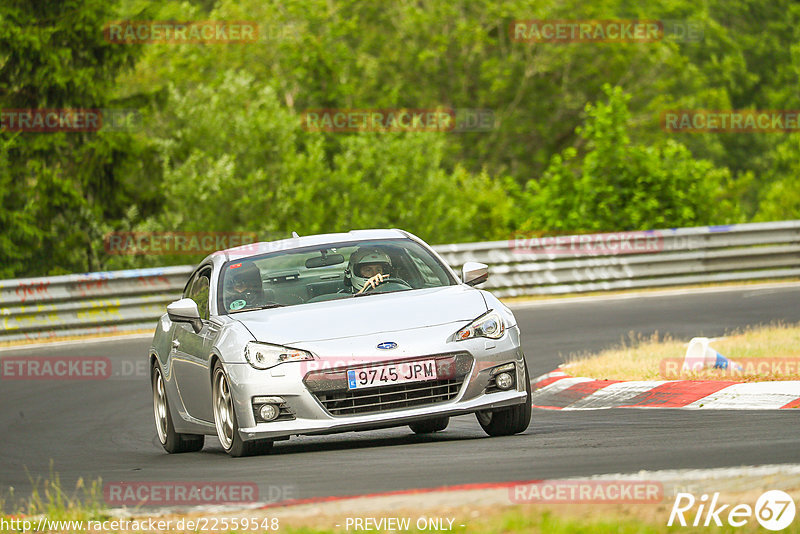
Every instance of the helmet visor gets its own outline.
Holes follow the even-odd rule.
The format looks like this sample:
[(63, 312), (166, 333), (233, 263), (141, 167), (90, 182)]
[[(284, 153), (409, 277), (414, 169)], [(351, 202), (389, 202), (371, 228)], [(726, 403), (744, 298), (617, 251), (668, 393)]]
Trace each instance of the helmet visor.
[(372, 262), (366, 263), (359, 263), (356, 267), (356, 275), (363, 278), (370, 278), (378, 274), (384, 274), (382, 275), (390, 274), (391, 269), (389, 264), (384, 262)]
[(240, 292), (253, 291), (258, 288), (258, 284), (256, 281), (249, 279), (235, 279), (232, 283), (232, 287), (236, 292)]

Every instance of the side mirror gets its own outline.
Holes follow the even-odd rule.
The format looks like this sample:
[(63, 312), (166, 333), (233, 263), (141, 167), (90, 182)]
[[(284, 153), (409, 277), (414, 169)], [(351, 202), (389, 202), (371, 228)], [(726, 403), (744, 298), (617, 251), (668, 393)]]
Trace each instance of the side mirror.
[(203, 326), (197, 305), (191, 298), (185, 298), (172, 302), (167, 307), (167, 313), (170, 320), (174, 322), (183, 322), (191, 324), (195, 333), (199, 333)]
[(462, 267), (462, 282), (471, 286), (476, 286), (488, 280), (488, 265), (477, 262), (466, 262)]

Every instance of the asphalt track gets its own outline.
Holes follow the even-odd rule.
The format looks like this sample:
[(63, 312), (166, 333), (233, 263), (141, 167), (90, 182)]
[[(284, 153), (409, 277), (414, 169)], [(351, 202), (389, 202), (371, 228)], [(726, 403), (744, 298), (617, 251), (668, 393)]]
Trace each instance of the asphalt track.
[[(16, 497), (28, 496), (36, 482), (58, 473), (64, 488), (73, 488), (77, 479), (112, 481), (223, 481), (256, 482), (263, 500), (349, 495), (469, 483), (562, 478), (663, 469), (723, 467), (800, 462), (798, 411), (702, 411), (622, 409), (586, 412), (534, 411), (532, 424), (524, 434), (505, 438), (487, 438), (472, 415), (453, 419), (447, 431), (431, 436), (414, 436), (407, 428), (294, 439), (277, 443), (271, 455), (233, 460), (225, 455), (216, 438), (207, 438), (205, 449), (197, 454), (166, 455), (157, 443), (153, 421), (149, 380), (146, 370), (135, 369), (133, 363), (144, 359), (149, 340), (143, 338), (1, 351), (0, 356), (102, 356), (111, 358), (120, 376), (90, 381), (0, 381), (0, 496), (13, 486)], [(684, 339), (699, 335), (718, 336), (735, 328), (778, 321), (800, 322), (800, 286), (777, 288), (740, 288), (732, 290), (585, 301), (541, 302), (514, 308), (522, 329), (524, 348), (533, 377), (554, 369), (570, 352), (593, 351), (617, 344), (631, 335), (667, 334)]]

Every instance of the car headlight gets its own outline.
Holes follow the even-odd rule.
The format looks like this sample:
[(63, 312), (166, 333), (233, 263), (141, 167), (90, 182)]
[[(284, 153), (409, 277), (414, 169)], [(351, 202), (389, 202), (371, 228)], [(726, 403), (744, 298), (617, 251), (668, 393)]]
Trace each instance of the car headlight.
[(285, 362), (309, 360), (314, 359), (311, 353), (296, 349), (256, 342), (248, 342), (245, 347), (244, 352), (245, 357), (252, 367), (263, 370), (273, 367)]
[(494, 339), (498, 339), (502, 337), (506, 328), (505, 321), (499, 313), (491, 309), (490, 311), (476, 319), (466, 327), (458, 331), (455, 336), (456, 341), (464, 340), (472, 338), (483, 337)]

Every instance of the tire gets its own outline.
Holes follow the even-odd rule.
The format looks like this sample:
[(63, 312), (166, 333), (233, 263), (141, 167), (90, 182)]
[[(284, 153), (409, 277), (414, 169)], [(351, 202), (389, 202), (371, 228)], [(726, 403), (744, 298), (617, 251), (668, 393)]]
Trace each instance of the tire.
[(217, 435), (224, 450), (232, 457), (242, 457), (263, 454), (269, 451), (273, 444), (273, 440), (254, 440), (244, 441), (241, 437), (234, 407), (234, 401), (227, 376), (221, 364), (216, 362), (212, 376), (212, 398), (214, 418)]
[(449, 423), (449, 417), (442, 417), (438, 418), (411, 423), (409, 426), (412, 431), (417, 434), (426, 434), (445, 430)]
[(532, 411), (530, 381), (527, 368), (527, 364), (525, 362), (524, 367), (525, 372), (524, 377), (526, 385), (527, 397), (524, 403), (508, 408), (504, 408), (490, 411), (488, 410), (476, 413), (477, 420), (485, 432), (490, 436), (507, 436), (517, 434), (526, 430), (530, 424)]
[(204, 435), (187, 434), (177, 433), (174, 428), (162, 373), (159, 364), (154, 362), (151, 372), (151, 383), (153, 391), (153, 405), (155, 422), (158, 439), (164, 449), (169, 453), (197, 452), (204, 447)]

